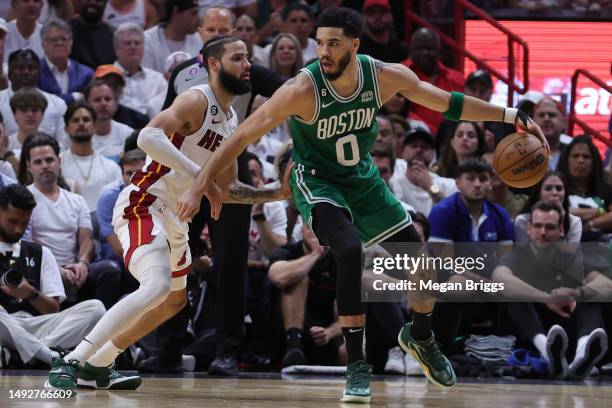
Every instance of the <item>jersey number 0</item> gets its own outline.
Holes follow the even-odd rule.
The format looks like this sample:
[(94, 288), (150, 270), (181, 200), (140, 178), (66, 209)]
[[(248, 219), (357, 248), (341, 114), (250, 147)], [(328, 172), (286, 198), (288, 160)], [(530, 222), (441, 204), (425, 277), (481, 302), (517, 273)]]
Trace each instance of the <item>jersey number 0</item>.
[[(338, 139), (335, 144), (336, 148), (337, 159), (338, 163), (344, 166), (354, 166), (359, 162), (360, 158), (359, 152), (359, 148), (356, 136), (353, 134), (349, 134)], [(351, 152), (351, 156), (348, 160), (345, 155), (345, 144), (349, 144)]]

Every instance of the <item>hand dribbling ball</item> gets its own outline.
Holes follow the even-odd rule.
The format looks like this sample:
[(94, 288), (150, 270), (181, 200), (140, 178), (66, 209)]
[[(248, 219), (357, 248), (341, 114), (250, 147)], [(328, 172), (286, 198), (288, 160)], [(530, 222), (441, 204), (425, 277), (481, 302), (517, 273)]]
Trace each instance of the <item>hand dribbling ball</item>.
[(541, 141), (538, 137), (528, 133), (512, 133), (501, 140), (501, 141), (496, 147), (494, 154), (493, 163), (500, 179), (507, 185), (518, 188), (527, 188), (532, 186), (539, 182), (547, 172), (549, 159), (548, 154)]

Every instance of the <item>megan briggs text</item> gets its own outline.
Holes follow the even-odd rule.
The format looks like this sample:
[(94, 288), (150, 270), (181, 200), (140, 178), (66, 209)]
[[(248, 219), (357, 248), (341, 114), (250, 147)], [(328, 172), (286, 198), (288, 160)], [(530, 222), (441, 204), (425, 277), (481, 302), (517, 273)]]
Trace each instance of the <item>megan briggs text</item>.
[(504, 283), (498, 282), (487, 282), (483, 280), (477, 281), (467, 279), (463, 282), (443, 282), (441, 283), (430, 280), (423, 280), (416, 282), (407, 280), (403, 280), (395, 282), (386, 282), (382, 280), (375, 280), (372, 285), (374, 290), (379, 291), (436, 291), (442, 293), (453, 291), (480, 291), (488, 293), (495, 293), (504, 290)]

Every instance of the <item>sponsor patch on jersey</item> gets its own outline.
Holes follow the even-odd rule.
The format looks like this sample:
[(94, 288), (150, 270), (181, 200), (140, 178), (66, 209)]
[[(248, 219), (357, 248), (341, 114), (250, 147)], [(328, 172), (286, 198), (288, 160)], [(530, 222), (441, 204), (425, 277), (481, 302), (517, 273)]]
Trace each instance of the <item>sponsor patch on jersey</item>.
[(362, 103), (369, 102), (373, 100), (373, 92), (371, 91), (367, 91), (361, 94), (361, 101)]

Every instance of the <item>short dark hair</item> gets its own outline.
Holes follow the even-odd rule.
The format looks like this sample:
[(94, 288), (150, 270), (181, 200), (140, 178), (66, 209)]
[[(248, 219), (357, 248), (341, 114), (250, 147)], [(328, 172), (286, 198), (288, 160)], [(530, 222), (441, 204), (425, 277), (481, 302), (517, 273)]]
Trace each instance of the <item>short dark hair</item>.
[(36, 205), (36, 201), (29, 189), (22, 185), (15, 183), (6, 186), (0, 190), (0, 209), (7, 210), (9, 205), (22, 210), (32, 210)]
[(395, 170), (394, 169), (396, 159), (393, 151), (387, 146), (379, 142), (374, 144), (370, 151), (371, 157), (384, 158), (388, 158), (390, 161), (391, 171)]
[(358, 38), (361, 36), (362, 28), (362, 19), (359, 13), (355, 10), (343, 7), (330, 7), (321, 12), (317, 20), (316, 27), (317, 29), (323, 27), (342, 28), (345, 36), (352, 38)]
[(138, 145), (137, 143), (139, 134), (141, 130), (142, 129), (134, 129), (132, 133), (127, 137), (124, 143), (124, 152), (128, 152), (135, 149), (138, 149)]
[(470, 173), (475, 173), (479, 174), (483, 173), (487, 173), (490, 175), (492, 171), (490, 164), (484, 160), (478, 157), (470, 157), (457, 166), (455, 173), (455, 178), (460, 178), (463, 174)]
[(31, 109), (39, 109), (43, 112), (45, 111), (48, 105), (47, 100), (41, 92), (32, 87), (26, 87), (18, 89), (10, 99), (10, 106), (13, 113), (14, 113), (18, 110)]
[(251, 152), (248, 152), (248, 151), (244, 153), (247, 160), (247, 163), (252, 160), (256, 160), (262, 169), (263, 171), (263, 164), (261, 160), (258, 156)]
[(119, 161), (119, 164), (122, 170), (125, 164), (131, 164), (146, 160), (146, 153), (140, 149), (136, 148), (138, 149), (133, 149), (128, 151), (122, 155)]
[(85, 87), (83, 91), (84, 99), (88, 100), (90, 94), (93, 88), (99, 87), (104, 85), (109, 87), (112, 91), (112, 88), (107, 81), (102, 78), (97, 78), (95, 79), (94, 79)]
[(89, 112), (92, 117), (92, 120), (95, 122), (97, 118), (95, 111), (92, 106), (85, 102), (81, 100), (81, 101), (76, 102), (69, 105), (64, 115), (64, 124), (67, 126), (70, 120), (79, 109), (85, 109)]
[(558, 219), (558, 224), (560, 227), (563, 223), (563, 216), (561, 208), (558, 204), (550, 201), (539, 201), (531, 208), (530, 213), (530, 224), (531, 224), (534, 211), (539, 210), (543, 212), (548, 212), (553, 211), (557, 212), (559, 216)]
[(200, 51), (203, 60), (203, 64), (207, 72), (209, 73), (208, 58), (213, 57), (220, 60), (222, 56), (225, 51), (225, 44), (231, 43), (242, 40), (239, 37), (231, 35), (225, 35), (223, 36), (218, 36), (214, 37), (206, 42), (203, 46)]
[(288, 15), (293, 11), (302, 11), (306, 13), (312, 22), (313, 18), (310, 8), (306, 5), (300, 2), (295, 1), (297, 2), (292, 2), (287, 4), (283, 9), (281, 14), (283, 21), (287, 21)]

